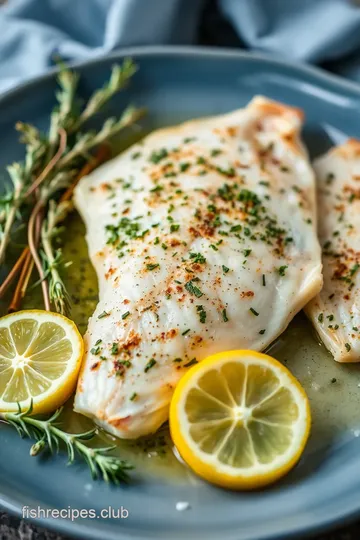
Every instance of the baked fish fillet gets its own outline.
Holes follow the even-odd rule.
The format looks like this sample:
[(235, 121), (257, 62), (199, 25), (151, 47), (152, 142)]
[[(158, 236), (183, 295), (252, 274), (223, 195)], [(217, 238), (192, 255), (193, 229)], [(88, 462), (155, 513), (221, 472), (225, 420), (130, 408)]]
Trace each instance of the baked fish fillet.
[(188, 367), (212, 353), (239, 348), (263, 349), (283, 331), (294, 316), (320, 289), (322, 284), (320, 247), (316, 236), (315, 193), (314, 177), (306, 152), (298, 138), (303, 116), (298, 110), (257, 97), (246, 108), (223, 116), (191, 121), (176, 127), (156, 131), (118, 157), (102, 166), (81, 181), (76, 190), (75, 203), (86, 224), (90, 257), (98, 275), (100, 301), (90, 321), (85, 338), (86, 352), (75, 400), (75, 410), (92, 418), (107, 430), (122, 438), (133, 438), (153, 432), (167, 419), (169, 403), (176, 383)]
[(350, 140), (341, 146), (335, 148), (316, 161), (314, 166), (317, 177), (318, 222), (319, 236), (322, 250), (324, 285), (319, 295), (310, 302), (306, 310), (323, 342), (338, 362), (360, 362), (360, 141)]

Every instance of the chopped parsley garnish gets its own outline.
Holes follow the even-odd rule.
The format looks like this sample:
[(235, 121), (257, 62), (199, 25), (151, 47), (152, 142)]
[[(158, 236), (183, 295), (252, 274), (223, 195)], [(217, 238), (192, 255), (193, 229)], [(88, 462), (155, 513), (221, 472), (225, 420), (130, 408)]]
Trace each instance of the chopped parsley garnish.
[(330, 314), (332, 315), (328, 315), (327, 318), (330, 322), (334, 320), (334, 315)]
[(153, 358), (152, 357), (146, 365), (144, 371), (146, 373), (158, 362)]
[(110, 351), (112, 355), (115, 355), (119, 353), (119, 347), (118, 343), (113, 342), (112, 347)]
[(215, 157), (221, 154), (222, 152), (222, 150), (218, 149), (213, 149), (211, 152), (211, 157)]
[(228, 273), (230, 269), (226, 266), (224, 265), (222, 265), (222, 269), (224, 273), (224, 274)]
[(190, 329), (185, 330), (183, 333), (182, 331), (182, 336), (184, 336), (190, 332)]
[(206, 263), (206, 259), (201, 253), (197, 252), (198, 253), (192, 252), (190, 254), (190, 260), (191, 258), (193, 263), (198, 263), (202, 264)]
[(227, 168), (229, 169), (225, 169), (220, 167), (216, 167), (217, 172), (218, 172), (223, 175), (231, 178), (235, 176), (236, 173), (234, 168), (232, 167)]
[(138, 159), (141, 155), (141, 152), (136, 152), (132, 154), (131, 159), (134, 160)]
[(158, 237), (157, 236), (154, 240), (154, 245), (156, 245), (160, 243), (160, 238)]
[(223, 309), (222, 312), (222, 317), (224, 322), (228, 322), (229, 320), (227, 316), (227, 314), (226, 309)]
[(265, 286), (266, 286), (266, 277), (263, 273), (262, 278), (262, 285)]
[(285, 276), (285, 272), (288, 267), (287, 265), (284, 265), (278, 268), (278, 272), (280, 276)]
[(157, 268), (161, 266), (157, 263), (150, 263), (146, 265), (147, 270), (152, 271)]
[(103, 311), (98, 317), (98, 319), (101, 319), (109, 316), (111, 314), (105, 311)]
[(93, 347), (90, 351), (91, 354), (95, 355), (99, 355), (100, 351), (100, 346), (95, 346), (97, 347)]
[(199, 362), (195, 359), (197, 358), (192, 358), (194, 359), (191, 359), (188, 363), (184, 364), (184, 367), (189, 367), (198, 363)]
[(170, 229), (170, 231), (171, 233), (176, 232), (179, 230), (180, 226), (179, 224), (171, 224)]
[(345, 343), (345, 347), (348, 353), (351, 349), (351, 345), (349, 343)]
[(245, 203), (251, 203), (255, 206), (260, 205), (261, 201), (257, 195), (253, 192), (249, 190), (245, 189), (242, 189), (239, 194), (238, 196), (238, 200)]
[[(120, 234), (127, 236), (132, 239), (143, 238), (148, 231), (148, 230), (140, 231), (141, 227), (138, 221), (123, 217), (117, 225), (106, 225), (105, 229), (108, 234), (107, 244), (111, 244), (113, 245), (117, 244), (120, 238)], [(123, 241), (120, 245), (122, 247), (127, 244)]]
[(320, 313), (318, 317), (318, 320), (321, 324), (323, 321), (323, 317), (324, 319), (323, 313)]
[(168, 151), (164, 148), (157, 151), (153, 151), (149, 159), (152, 163), (157, 164), (162, 160), (168, 157)]
[(203, 306), (204, 305), (197, 305), (196, 307), (199, 317), (201, 323), (205, 323), (206, 319), (206, 312)]
[(217, 193), (219, 197), (225, 201), (230, 201), (234, 199), (235, 195), (233, 191), (233, 186), (230, 185), (225, 183), (222, 187), (218, 189)]
[(266, 330), (264, 329), (263, 329), (259, 331), (260, 336), (261, 335), (265, 334)]
[(186, 172), (190, 166), (190, 163), (186, 162), (180, 164), (180, 172)]
[(360, 267), (360, 265), (357, 263), (351, 268), (350, 272), (350, 276), (353, 277), (354, 275)]
[(259, 314), (255, 309), (251, 307), (249, 310), (253, 315), (258, 316), (259, 316)]
[(185, 284), (185, 288), (190, 294), (195, 296), (198, 298), (199, 298), (204, 295), (203, 294), (201, 290), (196, 286), (194, 284), (192, 279)]
[(211, 244), (208, 246), (215, 251), (218, 251), (218, 248), (215, 246), (217, 245)]
[(156, 193), (161, 191), (165, 188), (159, 184), (157, 185), (149, 191), (152, 193)]
[(124, 313), (123, 313), (121, 317), (123, 321), (124, 320), (130, 315), (130, 312), (128, 311)]
[(247, 257), (251, 254), (252, 250), (250, 249), (246, 249), (242, 251), (244, 252), (243, 253), (245, 257)]
[(134, 401), (137, 397), (138, 394), (135, 392), (131, 395), (130, 400), (130, 401)]

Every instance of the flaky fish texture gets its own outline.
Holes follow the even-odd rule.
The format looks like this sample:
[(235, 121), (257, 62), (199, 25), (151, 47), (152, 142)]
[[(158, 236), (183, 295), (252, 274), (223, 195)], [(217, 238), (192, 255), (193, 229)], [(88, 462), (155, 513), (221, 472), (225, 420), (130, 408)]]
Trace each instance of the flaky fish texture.
[(258, 97), (245, 108), (222, 116), (191, 121), (178, 126), (157, 131), (81, 180), (75, 192), (75, 203), (86, 224), (89, 253), (99, 279), (99, 303), (89, 323), (85, 338), (86, 351), (75, 400), (75, 410), (92, 418), (105, 429), (122, 438), (134, 438), (153, 432), (167, 419), (169, 404), (175, 385), (189, 366), (218, 351), (249, 348), (261, 351), (284, 330), (297, 312), (320, 291), (322, 283), (320, 246), (317, 241), (314, 174), (299, 136), (303, 117), (299, 110)]
[(333, 149), (315, 162), (314, 166), (317, 178), (318, 223), (319, 237), (322, 249), (324, 284), (320, 294), (309, 303), (306, 310), (324, 344), (338, 362), (360, 362), (360, 142), (352, 139)]

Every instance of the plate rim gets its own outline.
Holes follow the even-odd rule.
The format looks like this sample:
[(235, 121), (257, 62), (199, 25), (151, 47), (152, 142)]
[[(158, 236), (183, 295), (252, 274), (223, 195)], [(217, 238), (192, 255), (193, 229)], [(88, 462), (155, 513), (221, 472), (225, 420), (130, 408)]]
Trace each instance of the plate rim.
[[(249, 60), (295, 71), (301, 76), (307, 75), (315, 79), (316, 84), (332, 85), (334, 93), (345, 92), (360, 100), (360, 84), (324, 70), (324, 69), (297, 61), (293, 62), (283, 59), (279, 59), (270, 54), (247, 51), (230, 48), (198, 46), (166, 45), (124, 47), (95, 57), (67, 63), (71, 69), (90, 68), (111, 60), (118, 61), (125, 57), (149, 57), (153, 56), (166, 57), (217, 58), (232, 58), (245, 61)], [(279, 540), (297, 537), (304, 534), (311, 535), (348, 524), (360, 516), (360, 502), (358, 507), (350, 509), (348, 513), (336, 516), (326, 516), (312, 524), (307, 523), (277, 534), (273, 533), (261, 537), (262, 540)], [(87, 522), (83, 524), (64, 520), (56, 520), (44, 517), (44, 518), (31, 518), (26, 520), (40, 527), (76, 538), (85, 538), (91, 540), (99, 540), (104, 538), (98, 528), (91, 530)], [(13, 88), (8, 89), (0, 94), (0, 107), (16, 99), (25, 92), (30, 92), (37, 87), (53, 79), (59, 71), (57, 66), (49, 68), (46, 72), (18, 84)], [(5, 511), (14, 516), (22, 518), (22, 512), (15, 499), (2, 493), (0, 487), (0, 510)], [(145, 536), (141, 536), (123, 531), (118, 531), (115, 536), (112, 532), (106, 538), (125, 540), (144, 540)]]
[[(125, 57), (140, 56), (145, 57), (157, 55), (165, 57), (168, 56), (174, 56), (179, 57), (183, 56), (217, 58), (221, 57), (226, 58), (249, 59), (268, 64), (286, 68), (303, 73), (307, 74), (317, 79), (334, 85), (354, 94), (360, 98), (360, 83), (327, 71), (320, 67), (295, 60), (294, 62), (284, 59), (275, 58), (272, 54), (256, 52), (231, 48), (182, 45), (155, 45), (147, 46), (143, 46), (125, 47), (119, 48), (114, 51), (91, 58), (67, 62), (68, 67), (72, 69), (80, 69), (86, 67), (91, 67), (101, 63), (112, 59), (115, 61)], [(5, 101), (16, 97), (25, 90), (30, 90), (42, 83), (52, 79), (60, 70), (58, 66), (49, 67), (46, 72), (33, 77), (17, 84), (12, 88), (6, 90), (0, 93), (0, 106)]]

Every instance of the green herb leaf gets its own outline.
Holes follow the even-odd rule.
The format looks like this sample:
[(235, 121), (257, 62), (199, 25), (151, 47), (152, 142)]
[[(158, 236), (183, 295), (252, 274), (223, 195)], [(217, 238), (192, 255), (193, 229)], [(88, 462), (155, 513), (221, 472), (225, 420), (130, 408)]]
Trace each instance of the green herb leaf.
[(146, 373), (154, 366), (158, 363), (157, 362), (154, 358), (151, 358), (146, 365), (144, 371)]
[(285, 272), (288, 267), (289, 266), (283, 265), (285, 266), (282, 266), (278, 268), (278, 272), (280, 276), (285, 276)]
[(160, 267), (160, 264), (156, 263), (148, 263), (146, 266), (147, 270), (152, 271), (157, 268)]
[(204, 305), (197, 305), (196, 308), (199, 315), (199, 318), (201, 323), (205, 323), (206, 319), (206, 312), (203, 306)]
[(204, 295), (203, 294), (201, 290), (196, 286), (195, 286), (193, 282), (195, 280), (190, 280), (185, 284), (185, 288), (190, 294), (195, 296), (198, 298), (199, 298)]

